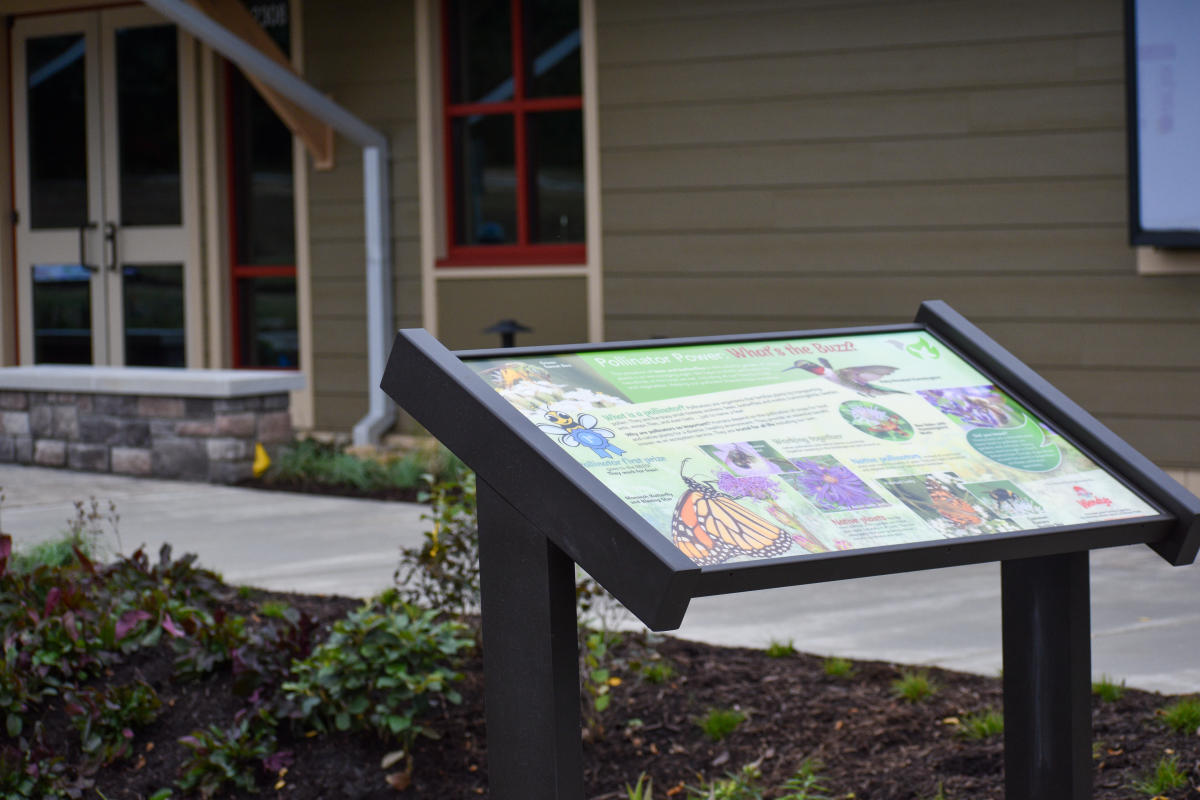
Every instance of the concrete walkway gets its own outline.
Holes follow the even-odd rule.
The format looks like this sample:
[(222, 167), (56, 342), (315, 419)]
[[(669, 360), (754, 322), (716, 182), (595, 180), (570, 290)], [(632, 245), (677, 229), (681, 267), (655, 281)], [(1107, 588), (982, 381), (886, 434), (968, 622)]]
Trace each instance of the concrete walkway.
[[(106, 507), (110, 498), (118, 506), (120, 537), (127, 552), (144, 543), (154, 552), (166, 541), (179, 553), (192, 552), (231, 582), (287, 591), (367, 596), (390, 586), (400, 547), (417, 544), (426, 525), (418, 505), (293, 494), (0, 465), (0, 483), (7, 498), (0, 510), (0, 528), (13, 536), (19, 546), (56, 536), (74, 515), (73, 501), (94, 496)], [(808, 652), (924, 664), (995, 675), (1001, 667), (999, 565), (987, 564), (694, 600), (678, 636), (720, 644), (763, 647), (773, 640), (788, 641)], [(1124, 680), (1132, 686), (1172, 693), (1200, 692), (1200, 565), (1172, 568), (1146, 547), (1136, 546), (1094, 552), (1091, 557), (1093, 672)]]

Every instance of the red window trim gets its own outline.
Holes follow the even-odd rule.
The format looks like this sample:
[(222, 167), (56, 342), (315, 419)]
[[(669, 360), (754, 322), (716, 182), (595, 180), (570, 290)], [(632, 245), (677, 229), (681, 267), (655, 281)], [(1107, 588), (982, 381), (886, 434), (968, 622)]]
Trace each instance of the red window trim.
[[(450, 2), (443, 2), (441, 7), (442, 45), (442, 67), (443, 147), (446, 212), (446, 256), (436, 260), (437, 267), (517, 266), (531, 265), (573, 265), (586, 263), (587, 256), (585, 243), (557, 244), (529, 243), (529, 192), (527, 162), (526, 114), (531, 112), (563, 110), (583, 110), (582, 95), (536, 98), (525, 98), (523, 0), (511, 0), (510, 15), (512, 52), (513, 100), (494, 103), (453, 103), (450, 92)], [(509, 114), (513, 117), (515, 154), (514, 171), (517, 177), (517, 243), (501, 245), (456, 245), (457, 232), (455, 164), (451, 121), (458, 117), (481, 114)]]
[(234, 65), (225, 62), (224, 91), (226, 186), (228, 234), (230, 273), (230, 318), (232, 366), (236, 369), (256, 369), (294, 371), (300, 367), (287, 367), (247, 365), (243, 362), (242, 353), (241, 306), (239, 288), (239, 279), (262, 277), (296, 277), (296, 265), (256, 265), (239, 263), (239, 230), (237, 208), (235, 142), (234, 131), (233, 84)]

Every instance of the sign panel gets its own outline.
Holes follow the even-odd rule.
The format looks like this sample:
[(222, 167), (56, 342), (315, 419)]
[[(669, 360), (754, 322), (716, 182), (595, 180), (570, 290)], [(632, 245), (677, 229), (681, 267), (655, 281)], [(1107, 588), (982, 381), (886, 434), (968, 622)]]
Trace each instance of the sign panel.
[(693, 561), (704, 566), (1155, 517), (1160, 513), (926, 330), (839, 336), (463, 359), (506, 400)]

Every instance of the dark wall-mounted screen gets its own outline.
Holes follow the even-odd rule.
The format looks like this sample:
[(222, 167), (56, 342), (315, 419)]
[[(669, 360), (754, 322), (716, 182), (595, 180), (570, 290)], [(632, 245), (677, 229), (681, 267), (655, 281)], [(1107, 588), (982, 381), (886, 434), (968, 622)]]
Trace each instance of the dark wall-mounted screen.
[(1130, 236), (1133, 244), (1163, 247), (1200, 248), (1200, 112), (1200, 3), (1195, 0), (1126, 0), (1127, 121), (1129, 141)]

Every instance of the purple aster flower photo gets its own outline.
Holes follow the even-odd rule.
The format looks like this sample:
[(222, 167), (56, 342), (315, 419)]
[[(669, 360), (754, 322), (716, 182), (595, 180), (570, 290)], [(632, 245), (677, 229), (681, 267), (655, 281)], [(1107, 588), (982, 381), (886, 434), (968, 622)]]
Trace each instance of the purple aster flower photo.
[(717, 482), (718, 489), (734, 498), (749, 497), (761, 500), (770, 500), (776, 498), (780, 490), (777, 484), (770, 478), (763, 476), (735, 476), (727, 472), (722, 472), (718, 475)]
[(864, 483), (862, 479), (845, 467), (832, 456), (812, 456), (804, 459), (797, 459), (792, 462), (799, 472), (782, 476), (790, 485), (802, 494), (821, 511), (830, 512), (885, 506), (889, 504)]

